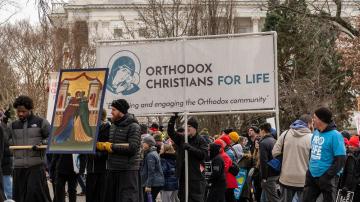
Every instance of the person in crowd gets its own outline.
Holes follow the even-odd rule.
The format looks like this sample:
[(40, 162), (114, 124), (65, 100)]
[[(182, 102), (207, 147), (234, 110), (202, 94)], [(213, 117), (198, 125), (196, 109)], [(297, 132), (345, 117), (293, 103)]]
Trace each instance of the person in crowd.
[[(225, 155), (224, 160), (226, 163), (226, 158), (229, 157), (231, 161), (228, 171), (229, 172), (225, 172), (227, 189), (226, 188), (225, 198), (227, 202), (235, 202), (234, 189), (238, 187), (237, 181), (236, 180), (236, 176), (238, 172), (238, 167), (236, 162), (238, 161), (237, 155), (235, 151), (231, 146), (232, 142), (228, 135), (223, 135), (219, 138), (225, 143), (224, 146), (224, 153), (221, 155)], [(228, 154), (230, 153), (231, 155)]]
[[(261, 201), (262, 191), (262, 185), (261, 187), (262, 181), (260, 171), (260, 154), (259, 150), (260, 146), (259, 147), (260, 137), (255, 139), (254, 147), (254, 151), (251, 153), (252, 164), (253, 172), (251, 177), (252, 179), (252, 186), (254, 189), (254, 196), (256, 201)], [(249, 151), (251, 151), (250, 149)]]
[[(4, 154), (4, 139), (5, 141), (4, 134), (3, 129), (4, 128), (0, 127), (0, 166), (1, 166)], [(4, 192), (3, 179), (3, 174), (0, 168), (0, 201), (2, 201), (6, 200), (6, 197)]]
[(240, 138), (240, 137), (237, 132), (233, 131), (234, 132), (230, 132), (228, 135), (231, 141), (231, 145), (228, 150), (227, 153), (232, 159), (234, 161), (235, 159), (237, 165), (241, 159), (243, 155), (243, 149), (241, 145), (241, 144), (238, 143)]
[(311, 131), (313, 123), (311, 115), (307, 114), (304, 114), (297, 120), (292, 123), (289, 129), (282, 133), (275, 145), (272, 151), (273, 158), (282, 154), (282, 164), (279, 182), (281, 186), (281, 202), (292, 202), (296, 193), (299, 202), (301, 202), (303, 197), (303, 191), (305, 184), (305, 179), (306, 173), (308, 169), (308, 162), (310, 154), (312, 131)]
[[(86, 182), (86, 202), (97, 202), (101, 201), (104, 197), (106, 181), (106, 162), (108, 155), (108, 153), (104, 151), (96, 151), (95, 155), (94, 153), (87, 156), (87, 164), (86, 171), (87, 169)], [(99, 128), (99, 133), (97, 138), (97, 142), (108, 142), (109, 140), (110, 126), (112, 125), (106, 120), (107, 115), (105, 109), (103, 109), (101, 118), (102, 122)]]
[(18, 96), (13, 105), (16, 110), (19, 119), (10, 124), (11, 137), (10, 141), (12, 145), (33, 145), (32, 150), (27, 151), (19, 150), (14, 151), (13, 192), (13, 199), (17, 202), (26, 202), (30, 201), (45, 202), (51, 201), (45, 171), (45, 152), (39, 149), (38, 145), (42, 144), (46, 144), (50, 131), (50, 124), (44, 119), (33, 114), (32, 110), (34, 106), (31, 98), (27, 96)]
[(267, 201), (272, 202), (278, 202), (280, 199), (277, 189), (277, 182), (279, 178), (279, 173), (274, 170), (273, 169), (268, 163), (273, 157), (272, 156), (272, 151), (276, 141), (271, 134), (271, 125), (268, 123), (264, 123), (260, 125), (260, 134), (262, 138), (261, 139), (259, 143), (260, 165), (261, 186), (264, 193), (265, 194), (263, 194)]
[[(243, 149), (242, 157), (240, 161), (239, 162), (239, 166), (241, 169), (245, 169), (247, 172), (246, 181), (244, 185), (239, 199), (238, 202), (247, 202), (252, 201), (253, 197), (252, 196), (252, 181), (253, 183), (252, 175), (250, 175), (248, 174), (252, 168), (254, 170), (253, 166), (254, 166), (253, 162), (253, 158), (252, 155), (249, 150)], [(243, 147), (241, 148), (246, 148), (246, 143), (247, 145), (248, 138), (244, 136), (240, 136), (239, 140), (239, 144)], [(261, 194), (259, 197), (259, 201), (260, 199), (260, 198)], [(254, 190), (257, 191), (258, 191), (258, 189)]]
[(250, 126), (248, 129), (248, 134), (247, 132), (248, 137), (248, 141), (246, 147), (247, 150), (250, 150), (251, 153), (254, 153), (255, 148), (255, 144), (258, 139), (260, 139), (259, 131), (260, 133), (260, 131), (258, 127), (254, 126)]
[(212, 143), (212, 141), (210, 137), (209, 130), (207, 128), (203, 128), (200, 133), (200, 135), (204, 140), (205, 138), (206, 143), (208, 144)]
[(360, 201), (360, 150), (359, 136), (354, 136), (350, 138), (349, 142), (348, 153), (344, 169), (344, 173), (342, 175), (340, 182), (340, 186), (339, 186), (342, 190), (342, 194), (345, 198), (347, 196), (347, 192), (350, 191), (354, 192), (354, 196), (353, 201)]
[(3, 177), (3, 181), (4, 191), (6, 199), (12, 199), (12, 191), (13, 185), (12, 181), (13, 181), (12, 177), (13, 169), (13, 155), (9, 148), (10, 133), (10, 129), (8, 126), (8, 120), (10, 116), (10, 110), (6, 110), (0, 117), (0, 127), (3, 131), (4, 141), (4, 151), (1, 166)]
[(349, 132), (347, 131), (342, 131), (341, 134), (343, 137), (344, 138), (348, 140), (350, 140), (351, 136)]
[(66, 194), (65, 186), (67, 183), (67, 194), (69, 198), (69, 202), (76, 202), (77, 174), (75, 171), (73, 161), (74, 163), (73, 155), (71, 154), (53, 154), (52, 159), (51, 166), (50, 168), (51, 172), (55, 173), (55, 191), (54, 202), (65, 202)]
[(205, 178), (202, 172), (204, 169), (204, 162), (207, 156), (208, 146), (206, 142), (197, 132), (198, 128), (198, 123), (195, 118), (191, 118), (187, 120), (188, 138), (188, 143), (185, 142), (185, 137), (181, 133), (175, 132), (175, 122), (178, 117), (176, 112), (175, 115), (170, 118), (168, 125), (168, 134), (175, 144), (177, 153), (176, 166), (177, 177), (179, 178), (179, 197), (181, 202), (185, 202), (185, 150), (189, 151), (188, 152), (188, 168), (189, 174), (188, 179), (189, 185), (189, 189), (188, 202), (202, 202), (204, 199), (206, 184)]
[(336, 130), (336, 126), (332, 118), (332, 113), (328, 108), (322, 107), (316, 110), (313, 116), (314, 126), (315, 130), (311, 141), (311, 153), (309, 165), (309, 169), (306, 174), (306, 178), (304, 191), (303, 202), (309, 202), (316, 201), (317, 197), (322, 193), (324, 201), (335, 201), (336, 194), (339, 175), (345, 164), (346, 154), (345, 147), (342, 135)]
[(156, 131), (158, 132), (155, 132), (153, 136), (156, 142), (156, 143), (155, 147), (157, 148), (157, 152), (160, 153), (161, 148), (163, 144), (163, 137), (161, 132), (160, 131)]
[(165, 183), (161, 192), (161, 201), (164, 202), (179, 202), (178, 195), (177, 197), (178, 191), (178, 179), (176, 176), (176, 153), (172, 145), (170, 144), (163, 144), (160, 153), (161, 164), (163, 171), (165, 182)]
[(119, 99), (113, 101), (111, 105), (112, 109), (111, 113), (112, 115), (112, 123), (110, 129), (109, 138), (109, 142), (97, 142), (97, 149), (100, 151), (107, 151), (108, 153), (107, 167), (108, 171), (106, 181), (105, 201), (110, 202), (126, 201), (131, 202), (137, 202), (142, 201), (142, 195), (139, 169), (141, 160), (140, 155), (141, 140), (140, 125), (134, 116), (128, 112), (130, 107), (128, 103), (125, 99)]
[(155, 135), (157, 131), (158, 133), (159, 129), (159, 125), (156, 123), (152, 123), (149, 129), (150, 134), (154, 135), (154, 133)]
[(148, 202), (148, 198), (145, 196), (149, 193), (151, 193), (152, 199), (152, 201), (156, 201), (157, 196), (162, 189), (162, 186), (163, 188), (165, 182), (160, 159), (158, 152), (157, 154), (156, 143), (154, 137), (150, 136), (143, 138), (142, 148), (144, 153), (144, 157), (143, 162), (141, 169), (141, 177), (142, 185), (144, 192), (144, 202)]
[(209, 146), (209, 157), (211, 161), (211, 167), (212, 172), (208, 180), (208, 184), (209, 190), (207, 197), (206, 202), (225, 202), (226, 181), (225, 178), (225, 166), (224, 161), (221, 155), (222, 146), (218, 144), (212, 143)]

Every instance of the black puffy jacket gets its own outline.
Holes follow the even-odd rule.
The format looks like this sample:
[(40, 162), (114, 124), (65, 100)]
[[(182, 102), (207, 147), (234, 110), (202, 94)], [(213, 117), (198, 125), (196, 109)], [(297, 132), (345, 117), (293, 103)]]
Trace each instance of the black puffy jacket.
[[(112, 148), (113, 152), (108, 155), (107, 167), (110, 171), (133, 170), (140, 170), (140, 164), (141, 160), (140, 151), (141, 141), (140, 126), (137, 121), (135, 117), (131, 114), (124, 114), (126, 115), (119, 120), (114, 122), (110, 127), (109, 142), (113, 143)], [(128, 143), (130, 146), (123, 146), (115, 145), (118, 143)]]

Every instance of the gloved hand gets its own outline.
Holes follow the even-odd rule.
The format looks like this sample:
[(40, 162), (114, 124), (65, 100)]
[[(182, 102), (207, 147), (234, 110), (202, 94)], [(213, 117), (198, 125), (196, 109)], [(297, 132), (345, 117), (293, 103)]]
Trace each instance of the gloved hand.
[(100, 151), (105, 151), (106, 150), (105, 146), (105, 142), (97, 142), (96, 145), (96, 149)]
[(191, 150), (192, 148), (192, 146), (188, 143), (184, 143), (183, 145), (183, 149), (186, 150)]
[(169, 121), (170, 122), (176, 123), (174, 122), (177, 120), (178, 116), (178, 112), (175, 112), (173, 116), (172, 115)]
[(109, 152), (110, 153), (114, 152), (112, 150), (112, 143), (108, 142), (104, 142), (104, 144), (105, 150)]

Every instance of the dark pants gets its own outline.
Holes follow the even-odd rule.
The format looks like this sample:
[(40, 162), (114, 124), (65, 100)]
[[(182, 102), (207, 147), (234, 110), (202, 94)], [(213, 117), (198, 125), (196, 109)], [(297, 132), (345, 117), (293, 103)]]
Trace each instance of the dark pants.
[(206, 202), (225, 202), (225, 193), (226, 189), (224, 188), (210, 188), (208, 194)]
[(106, 175), (105, 171), (104, 173), (88, 173), (86, 177), (86, 202), (101, 202), (105, 195)]
[(336, 200), (336, 195), (338, 180), (338, 176), (336, 176), (331, 179), (325, 183), (319, 183), (319, 178), (317, 177), (312, 177), (309, 171), (308, 171), (306, 175), (306, 179), (304, 191), (303, 196), (303, 201), (306, 202), (316, 202), (316, 200), (321, 193), (323, 194), (323, 201), (330, 202), (332, 202)]
[[(162, 189), (162, 187), (151, 187), (152, 202), (156, 202), (156, 200), (157, 196)], [(145, 189), (143, 189), (144, 202), (148, 202), (148, 199), (147, 194), (149, 194), (145, 192)]]
[(45, 169), (43, 166), (34, 166), (29, 168), (15, 168), (13, 175), (13, 199), (17, 202), (49, 202), (51, 201), (47, 182), (46, 178)]
[(260, 175), (260, 173), (258, 169), (257, 168), (254, 172), (253, 179), (253, 186), (255, 190), (254, 194), (255, 196), (256, 201), (259, 202), (260, 202), (262, 191)]
[(234, 194), (234, 189), (228, 189), (230, 188), (226, 189), (225, 197), (226, 201), (227, 202), (236, 202)]
[[(206, 184), (205, 180), (201, 181), (202, 180), (193, 180), (189, 179), (189, 193), (188, 202), (203, 202), (204, 200)], [(180, 202), (185, 202), (186, 195), (185, 190), (185, 178), (183, 177), (180, 178), (180, 183), (178, 195), (180, 200)]]
[(69, 202), (76, 202), (76, 193), (77, 181), (77, 177), (76, 173), (68, 174), (57, 173), (56, 175), (55, 192), (54, 202), (65, 202), (65, 186), (67, 181), (68, 189)]
[(142, 188), (140, 182), (140, 175), (139, 171), (109, 171), (107, 175), (106, 182), (106, 189), (105, 200), (103, 201), (110, 202), (137, 202), (142, 201)]
[(303, 190), (301, 189), (295, 189), (284, 186), (281, 185), (281, 197), (280, 201), (283, 202), (292, 202), (292, 201), (294, 197), (296, 193), (298, 197), (298, 201), (303, 201)]
[(83, 175), (78, 174), (77, 177), (77, 181), (79, 184), (81, 188), (81, 192), (84, 193), (86, 192), (86, 186), (84, 180)]
[(278, 176), (273, 176), (275, 177), (268, 177), (266, 181), (261, 183), (262, 187), (262, 191), (263, 191), (267, 200), (267, 201), (272, 202), (279, 202), (280, 200), (280, 196), (279, 198), (277, 187), (277, 182), (279, 178)]

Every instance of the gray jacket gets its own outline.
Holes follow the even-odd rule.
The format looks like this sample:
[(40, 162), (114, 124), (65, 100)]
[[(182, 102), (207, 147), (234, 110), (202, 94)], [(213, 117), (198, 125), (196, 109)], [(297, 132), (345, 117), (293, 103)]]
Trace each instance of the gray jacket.
[[(34, 115), (30, 115), (25, 121), (17, 120), (10, 124), (11, 138), (11, 144), (16, 146), (25, 145), (35, 145), (45, 143), (49, 135), (50, 131), (50, 125), (47, 120)], [(26, 168), (43, 164), (45, 163), (44, 159), (45, 151), (21, 150), (15, 150), (14, 153), (14, 168)]]

